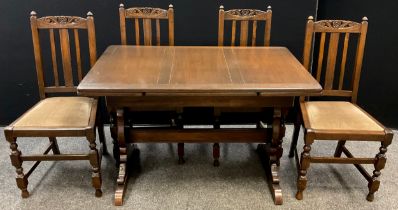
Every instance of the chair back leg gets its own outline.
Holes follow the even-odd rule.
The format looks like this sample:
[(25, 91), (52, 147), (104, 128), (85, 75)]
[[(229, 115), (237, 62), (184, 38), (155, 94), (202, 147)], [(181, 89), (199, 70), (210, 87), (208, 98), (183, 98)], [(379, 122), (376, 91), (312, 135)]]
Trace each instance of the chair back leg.
[(54, 154), (60, 154), (60, 152), (57, 140), (55, 137), (49, 137), (49, 140), (52, 146), (53, 155)]
[(334, 157), (341, 157), (341, 155), (343, 151), (343, 146), (345, 145), (346, 141), (347, 140), (342, 140), (338, 141), (338, 142), (334, 155)]
[(292, 140), (289, 152), (289, 158), (293, 158), (296, 150), (298, 139), (300, 131), (301, 123), (301, 114), (300, 110), (297, 110), (297, 115), (296, 120), (294, 124), (294, 129), (292, 137)]

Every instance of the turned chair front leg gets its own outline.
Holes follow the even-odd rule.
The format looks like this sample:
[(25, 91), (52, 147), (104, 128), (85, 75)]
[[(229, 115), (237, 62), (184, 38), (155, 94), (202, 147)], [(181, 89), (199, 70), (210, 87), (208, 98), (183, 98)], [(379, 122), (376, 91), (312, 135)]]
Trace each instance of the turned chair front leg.
[(307, 185), (307, 171), (310, 165), (311, 155), (310, 157), (311, 146), (314, 140), (308, 133), (305, 133), (305, 144), (303, 147), (303, 151), (301, 154), (300, 163), (300, 167), (298, 172), (297, 191), (296, 195), (296, 199), (301, 200), (303, 199), (303, 192), (305, 189)]

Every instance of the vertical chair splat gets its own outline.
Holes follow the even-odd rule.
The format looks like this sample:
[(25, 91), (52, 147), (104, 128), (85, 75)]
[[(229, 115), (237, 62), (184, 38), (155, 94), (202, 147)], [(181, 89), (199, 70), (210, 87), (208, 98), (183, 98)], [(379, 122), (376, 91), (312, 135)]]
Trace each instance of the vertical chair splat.
[(333, 84), (335, 69), (337, 55), (339, 38), (339, 33), (331, 33), (330, 38), (328, 51), (327, 64), (326, 70), (325, 81), (324, 89), (329, 90), (333, 89)]
[(325, 45), (326, 33), (322, 33), (321, 36), (319, 51), (318, 61), (317, 65), (316, 78), (318, 82), (320, 82), (322, 69), (323, 65), (324, 49)]
[(346, 67), (347, 55), (349, 39), (350, 34), (348, 33), (345, 34), (344, 42), (342, 58), (340, 70), (339, 81), (339, 85), (338, 89), (341, 90), (342, 90), (344, 81), (345, 67)]
[(137, 18), (133, 21), (135, 22), (134, 26), (135, 24), (135, 39), (136, 45), (140, 45), (140, 34), (139, 19)]
[(54, 82), (55, 86), (59, 87), (58, 65), (57, 67), (56, 47), (55, 44), (54, 29), (49, 29), (50, 41), (51, 52), (52, 64), (53, 68)]
[(64, 76), (65, 86), (70, 87), (74, 86), (73, 85), (72, 67), (71, 60), (71, 56), (69, 38), (69, 34), (68, 29), (61, 29), (59, 30), (60, 40), (61, 51), (63, 70)]
[(236, 34), (236, 21), (234, 21), (236, 20), (232, 21), (232, 25), (231, 38), (231, 46), (235, 46)]
[(160, 23), (159, 19), (156, 19), (156, 42), (157, 46), (160, 46)]
[(252, 46), (256, 46), (256, 37), (257, 25), (257, 21), (253, 21), (252, 34)]
[(152, 26), (151, 19), (143, 19), (143, 23), (144, 39), (144, 45), (151, 46), (152, 44)]
[(81, 58), (80, 43), (79, 38), (78, 29), (74, 29), (73, 31), (74, 31), (75, 48), (76, 56), (76, 61), (78, 76), (78, 81), (80, 82), (82, 80), (83, 76), (82, 69)]
[(248, 21), (241, 21), (240, 24), (240, 46), (247, 46), (248, 36)]

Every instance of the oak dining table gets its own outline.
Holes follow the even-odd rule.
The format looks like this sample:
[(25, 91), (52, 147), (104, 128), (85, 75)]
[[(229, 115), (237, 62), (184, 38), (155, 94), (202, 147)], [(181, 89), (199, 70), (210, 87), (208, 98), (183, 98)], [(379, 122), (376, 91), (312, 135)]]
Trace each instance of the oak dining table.
[[(285, 131), (284, 118), (288, 110), (294, 106), (294, 98), (301, 96), (319, 95), (322, 90), (320, 85), (286, 47), (227, 47), (205, 46), (124, 46), (114, 45), (108, 47), (79, 85), (77, 89), (79, 95), (93, 97), (105, 97), (107, 108), (111, 118), (111, 132), (114, 139), (114, 153), (119, 162), (119, 171), (115, 196), (115, 205), (122, 205), (128, 178), (127, 161), (127, 147), (129, 143), (160, 143), (164, 142), (201, 143), (223, 142), (244, 143), (260, 143), (258, 149), (264, 151), (268, 164), (266, 171), (269, 175), (269, 184), (275, 204), (282, 204), (282, 191), (279, 184), (279, 173), (280, 159), (283, 153), (282, 142)], [(127, 123), (127, 117), (135, 117), (127, 114), (130, 110), (139, 109), (181, 109), (185, 107), (202, 107), (243, 109), (248, 108), (269, 108), (273, 110), (271, 121), (260, 129), (241, 128), (193, 129), (178, 127), (165, 129), (135, 128)]]

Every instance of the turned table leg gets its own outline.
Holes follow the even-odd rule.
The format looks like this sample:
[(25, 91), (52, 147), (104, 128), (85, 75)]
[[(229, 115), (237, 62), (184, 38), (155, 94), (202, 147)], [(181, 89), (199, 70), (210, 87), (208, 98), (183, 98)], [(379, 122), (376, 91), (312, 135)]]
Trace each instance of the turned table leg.
[(125, 192), (126, 187), (128, 178), (128, 171), (126, 167), (127, 161), (127, 147), (125, 139), (124, 113), (124, 109), (118, 109), (116, 113), (116, 117), (117, 140), (119, 148), (119, 172), (117, 180), (117, 187), (115, 193), (115, 205), (120, 207), (123, 203), (123, 199)]

